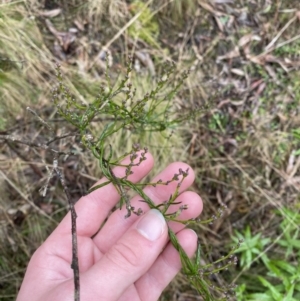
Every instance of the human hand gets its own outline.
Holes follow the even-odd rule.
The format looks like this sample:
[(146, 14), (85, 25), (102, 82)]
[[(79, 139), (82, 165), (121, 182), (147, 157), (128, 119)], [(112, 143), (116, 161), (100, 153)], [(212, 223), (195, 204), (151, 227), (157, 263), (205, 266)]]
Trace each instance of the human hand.
[[(77, 220), (78, 253), (80, 276), (80, 301), (87, 301), (99, 300), (112, 301), (139, 300), (146, 301), (157, 300), (164, 289), (180, 270), (181, 266), (179, 254), (168, 240), (168, 227), (161, 213), (157, 210), (149, 210), (147, 204), (139, 201), (141, 197), (136, 195), (130, 203), (136, 208), (141, 208), (145, 214), (141, 216), (132, 215), (128, 219), (123, 218), (127, 212), (125, 207), (112, 213), (101, 230), (97, 232), (112, 209), (120, 199), (119, 195), (112, 183), (83, 196), (76, 204)], [(18, 296), (16, 301), (69, 301), (74, 300), (74, 288), (73, 271), (70, 266), (72, 261), (71, 222), (70, 211), (59, 225), (43, 244), (36, 250), (30, 261)], [(189, 191), (184, 191), (194, 182), (194, 174), (190, 167), (189, 174), (180, 186), (180, 194), (176, 200), (182, 204), (170, 206), (170, 212), (176, 211), (180, 205), (187, 204), (189, 210), (184, 210), (178, 218), (184, 220), (197, 217), (202, 212), (202, 201), (196, 193)], [(195, 253), (197, 246), (197, 235), (191, 229), (184, 229), (184, 225), (176, 222), (169, 222), (168, 225), (176, 235), (180, 244), (190, 257)], [(170, 195), (174, 193), (177, 183), (172, 181), (168, 186), (162, 185), (144, 187), (144, 192), (157, 204), (169, 199)], [(147, 160), (142, 161), (140, 165), (132, 168), (133, 174), (127, 178), (136, 183), (146, 176), (153, 167), (153, 157), (147, 152)], [(171, 164), (151, 181), (164, 180), (170, 180), (181, 167), (184, 171), (189, 167), (180, 161)], [(125, 167), (116, 167), (113, 171), (116, 177), (123, 177), (125, 173)], [(127, 164), (131, 161), (127, 158), (122, 163)], [(96, 185), (106, 181), (103, 177)]]

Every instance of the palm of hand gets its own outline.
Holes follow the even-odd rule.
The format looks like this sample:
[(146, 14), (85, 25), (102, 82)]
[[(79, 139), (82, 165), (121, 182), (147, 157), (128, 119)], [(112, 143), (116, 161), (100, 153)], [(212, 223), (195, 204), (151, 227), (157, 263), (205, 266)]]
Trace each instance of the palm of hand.
[[(168, 241), (167, 226), (161, 236), (156, 241), (149, 241), (137, 231), (136, 226), (143, 217), (132, 215), (129, 219), (124, 219), (127, 209), (117, 210), (111, 214), (103, 227), (97, 232), (111, 210), (119, 200), (119, 195), (113, 185), (109, 184), (80, 199), (75, 206), (78, 217), (77, 221), (78, 255), (80, 275), (80, 300), (132, 300), (157, 300), (163, 290), (179, 271), (181, 266), (178, 253)], [(29, 264), (17, 301), (28, 300), (61, 300), (68, 301), (74, 300), (74, 286), (73, 271), (71, 267), (72, 257), (71, 230), (70, 212), (39, 249), (34, 254)], [(181, 195), (176, 199), (183, 204), (188, 204), (189, 210), (182, 212), (180, 219), (186, 219), (196, 217), (201, 213), (202, 205), (200, 197), (195, 193), (186, 190), (194, 180), (194, 175), (192, 171), (182, 184), (180, 189)], [(179, 223), (170, 222), (168, 226), (175, 232), (180, 243), (190, 257), (195, 252), (197, 244), (196, 234)], [(176, 183), (167, 186), (145, 187), (145, 193), (157, 204), (165, 200), (175, 191)], [(150, 171), (153, 165), (153, 159), (149, 153), (147, 159), (140, 166), (133, 169), (134, 173), (130, 177), (131, 182), (138, 182)], [(183, 163), (173, 163), (152, 181), (172, 178), (179, 168), (186, 169), (187, 165)], [(141, 197), (137, 196), (130, 202), (134, 206), (147, 212), (147, 205), (138, 201)], [(117, 167), (113, 173), (118, 176), (123, 176), (125, 168)], [(97, 184), (106, 181), (102, 179)], [(177, 209), (175, 205), (171, 212)], [(125, 165), (128, 159), (124, 161)]]

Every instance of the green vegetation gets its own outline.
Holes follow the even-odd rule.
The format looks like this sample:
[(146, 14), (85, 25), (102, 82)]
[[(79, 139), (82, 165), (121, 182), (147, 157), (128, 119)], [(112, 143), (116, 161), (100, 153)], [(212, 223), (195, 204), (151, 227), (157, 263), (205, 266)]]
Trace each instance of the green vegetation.
[[(125, 1), (121, 0), (105, 1), (39, 1), (28, 1), (10, 1), (0, 4), (0, 135), (13, 135), (37, 142), (43, 142), (50, 131), (25, 109), (29, 107), (48, 123), (57, 137), (76, 129), (81, 134), (77, 137), (55, 141), (52, 146), (62, 152), (72, 151), (72, 155), (60, 162), (74, 201), (88, 191), (93, 184), (107, 169), (99, 167), (102, 158), (116, 164), (125, 153), (129, 153), (136, 142), (149, 149), (157, 162), (153, 172), (173, 161), (185, 161), (193, 167), (197, 176), (193, 189), (201, 195), (205, 207), (201, 219), (209, 223), (189, 224), (197, 233), (201, 244), (195, 264), (202, 264), (205, 286), (221, 288), (212, 294), (216, 300), (224, 298), (223, 292), (237, 284), (236, 300), (281, 300), (288, 301), (299, 300), (299, 188), (300, 125), (299, 14), (298, 1), (294, 0), (278, 3), (237, 1), (233, 3), (218, 1)], [(14, 300), (31, 254), (42, 243), (68, 210), (66, 199), (57, 178), (50, 181), (46, 198), (42, 198), (40, 190), (46, 183), (53, 160), (49, 154), (0, 139), (0, 300)], [(181, 272), (164, 292), (160, 300), (198, 300), (197, 292), (190, 284), (190, 279)], [(235, 266), (217, 273), (219, 263), (211, 264), (224, 256), (226, 264), (231, 259), (226, 257), (242, 238), (244, 242), (236, 252), (238, 260)], [(129, 78), (126, 80), (128, 55), (133, 58)], [(105, 136), (104, 153), (99, 153), (97, 143)], [(223, 203), (228, 209), (221, 217), (218, 210)], [(58, 78), (55, 69), (56, 62), (61, 65)], [(167, 82), (162, 75), (171, 71)], [(106, 136), (114, 131), (112, 140)], [(124, 125), (127, 129), (115, 130)], [(105, 110), (99, 110), (105, 102)], [(191, 70), (187, 78), (185, 71)]]
[(131, 13), (133, 17), (137, 14), (140, 14), (136, 21), (128, 28), (128, 32), (129, 36), (136, 40), (140, 39), (155, 48), (160, 47), (157, 43), (157, 38), (159, 34), (159, 26), (157, 21), (153, 20), (153, 16), (152, 11), (147, 7), (143, 7), (146, 5), (141, 1), (133, 1), (130, 7)]
[[(238, 288), (237, 293), (237, 299), (240, 300), (252, 301), (256, 300), (277, 301), (284, 300), (297, 301), (300, 297), (300, 271), (298, 262), (300, 258), (299, 228), (300, 216), (299, 212), (293, 212), (287, 208), (283, 208), (284, 214), (283, 218), (278, 228), (279, 236), (272, 242), (267, 238), (261, 238), (259, 234), (252, 236), (249, 227), (247, 227), (244, 236), (238, 233), (237, 237), (245, 237), (245, 244), (238, 251), (241, 255), (240, 266), (244, 269), (250, 269), (248, 273), (241, 275), (242, 283)], [(258, 271), (260, 272), (256, 276), (252, 276)], [(276, 213), (281, 216), (280, 212)], [(273, 251), (267, 252), (268, 249)], [(236, 241), (235, 237), (233, 240)]]
[(257, 256), (261, 257), (261, 259), (264, 263), (266, 260), (266, 258), (263, 252), (266, 247), (270, 242), (270, 238), (263, 238), (261, 237), (261, 233), (255, 234), (257, 235), (252, 236), (251, 231), (249, 226), (247, 226), (244, 233), (243, 234), (238, 232), (235, 234), (237, 235), (232, 238), (234, 242), (243, 241), (243, 245), (237, 251), (237, 252), (242, 254), (239, 256), (241, 266), (247, 269), (249, 269), (252, 264), (253, 264), (254, 260)]

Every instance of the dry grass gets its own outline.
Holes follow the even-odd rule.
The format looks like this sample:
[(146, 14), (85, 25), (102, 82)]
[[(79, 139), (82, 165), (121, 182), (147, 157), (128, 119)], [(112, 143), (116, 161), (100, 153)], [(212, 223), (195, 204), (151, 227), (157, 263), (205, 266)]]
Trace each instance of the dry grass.
[[(299, 60), (300, 40), (298, 36), (299, 20), (298, 1), (267, 3), (258, 0), (252, 6), (244, 1), (232, 4), (222, 1), (147, 1), (143, 12), (121, 1), (89, 1), (85, 3), (73, 0), (60, 7), (53, 1), (46, 1), (47, 9), (40, 2), (34, 1), (0, 4), (0, 58), (10, 59), (0, 61), (0, 131), (13, 128), (15, 133), (28, 137), (46, 132), (24, 109), (29, 105), (54, 124), (57, 131), (66, 132), (67, 126), (56, 121), (53, 112), (48, 109), (50, 89), (54, 84), (53, 62), (61, 61), (66, 83), (78, 98), (87, 102), (96, 95), (99, 82), (103, 81), (104, 66), (103, 50), (111, 52), (111, 73), (113, 80), (124, 71), (124, 62), (129, 54), (134, 54), (136, 75), (131, 80), (139, 86), (138, 94), (151, 89), (152, 81), (151, 76), (160, 75), (163, 61), (170, 59), (176, 61), (179, 74), (187, 68), (193, 69), (190, 78), (175, 100), (175, 105), (190, 107), (208, 100), (211, 106), (202, 116), (174, 134), (166, 149), (159, 148), (165, 143), (161, 136), (142, 137), (158, 161), (157, 167), (174, 160), (186, 160), (196, 170), (197, 176), (194, 189), (202, 195), (205, 204), (204, 217), (212, 216), (223, 201), (229, 206), (229, 212), (212, 226), (197, 228), (201, 243), (213, 247), (202, 260), (215, 259), (223, 255), (234, 229), (244, 229), (245, 225), (250, 225), (253, 233), (262, 233), (264, 237), (275, 238), (279, 219), (273, 212), (275, 208), (282, 210), (283, 206), (293, 208), (299, 203), (299, 158), (292, 153), (300, 148), (299, 143), (292, 134), (292, 130), (299, 129), (300, 69)], [(1, 235), (0, 280), (0, 299), (13, 300), (20, 284), (26, 264), (33, 250), (42, 242), (66, 211), (65, 199), (59, 188), (50, 191), (46, 201), (37, 192), (47, 178), (45, 163), (52, 164), (44, 153), (27, 152), (26, 157), (19, 157), (22, 150), (15, 146), (0, 144)], [(96, 162), (90, 157), (79, 152), (77, 156), (68, 160), (64, 167), (74, 198), (78, 198), (100, 176)], [(160, 300), (199, 300), (183, 276), (179, 274)], [(155, 43), (150, 42), (140, 33), (134, 36), (129, 32), (134, 23), (144, 27), (146, 34), (153, 25), (151, 20), (159, 27), (159, 36), (151, 35)], [(123, 152), (138, 138), (130, 136), (117, 138), (115, 148)], [(219, 275), (216, 280), (221, 286), (239, 272), (238, 266), (236, 271)], [(62, 10), (54, 18), (44, 13), (58, 8)], [(150, 21), (143, 23), (143, 19), (148, 11), (152, 12)], [(67, 146), (64, 142), (56, 146), (62, 149)], [(96, 125), (94, 133), (101, 130), (101, 125)], [(69, 28), (76, 28), (77, 33), (70, 33)]]

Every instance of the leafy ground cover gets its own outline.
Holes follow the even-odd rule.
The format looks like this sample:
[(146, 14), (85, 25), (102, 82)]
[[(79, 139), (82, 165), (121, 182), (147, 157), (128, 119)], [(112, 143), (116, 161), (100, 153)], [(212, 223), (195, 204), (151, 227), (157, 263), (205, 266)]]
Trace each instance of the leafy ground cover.
[[(76, 98), (87, 103), (95, 96), (105, 77), (105, 53), (109, 53), (111, 81), (117, 81), (119, 74), (125, 74), (125, 63), (129, 55), (134, 57), (134, 69), (131, 80), (137, 88), (137, 95), (142, 95), (153, 87), (154, 79), (161, 75), (165, 61), (175, 61), (178, 79), (188, 67), (192, 71), (174, 100), (174, 107), (185, 109), (208, 105), (201, 115), (184, 126), (175, 129), (171, 137), (158, 135), (139, 137), (154, 155), (157, 168), (175, 160), (186, 160), (198, 174), (194, 187), (204, 200), (204, 219), (218, 214), (218, 209), (223, 202), (229, 210), (211, 225), (195, 227), (203, 246), (201, 258), (204, 264), (222, 257), (238, 239), (245, 239), (238, 252), (239, 262), (235, 267), (211, 276), (211, 282), (220, 288), (232, 282), (238, 284), (236, 300), (299, 300), (299, 223), (300, 107), (299, 32), (300, 10), (298, 1), (231, 1), (227, 0), (151, 1), (64, 1), (31, 1), (5, 1), (0, 4), (0, 135), (13, 134), (37, 139), (41, 129), (38, 122), (25, 108), (30, 105), (42, 117), (50, 121), (58, 135), (68, 132), (68, 128), (51, 107), (51, 90), (56, 83), (54, 64), (60, 62), (64, 78)], [(12, 143), (0, 142), (0, 225), (0, 299), (14, 300), (30, 256), (57, 224), (68, 209), (65, 198), (57, 180), (53, 179), (46, 199), (38, 192), (47, 179), (46, 165), (51, 163), (51, 158)], [(96, 161), (88, 155), (78, 151), (77, 155), (69, 158), (64, 162), (63, 169), (74, 200), (78, 199), (101, 175)], [(201, 300), (182, 275), (178, 275), (166, 290), (160, 300)], [(127, 150), (138, 137), (120, 137), (112, 142), (115, 149)], [(61, 141), (57, 147), (64, 151), (67, 142)], [(102, 122), (95, 124), (95, 131), (102, 129)]]

